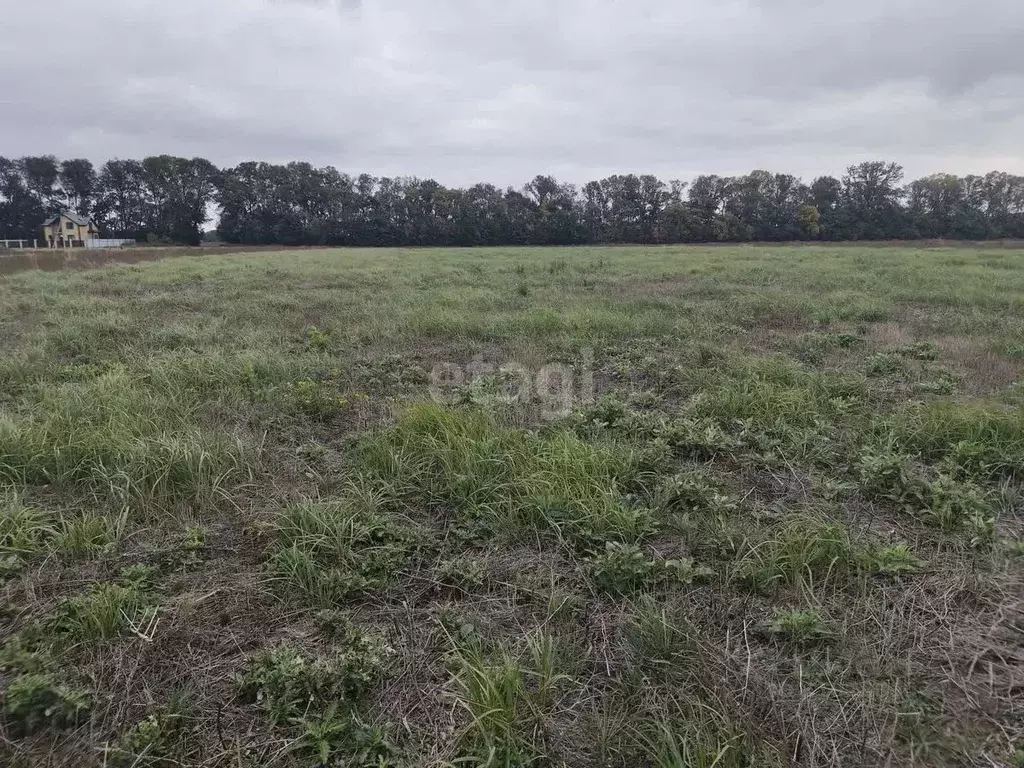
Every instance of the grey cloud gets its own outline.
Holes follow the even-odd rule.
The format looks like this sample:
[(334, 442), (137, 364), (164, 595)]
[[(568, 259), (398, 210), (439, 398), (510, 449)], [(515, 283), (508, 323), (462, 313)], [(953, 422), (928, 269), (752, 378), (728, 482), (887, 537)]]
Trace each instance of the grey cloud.
[[(306, 159), (355, 172), (433, 176), (446, 183), (521, 183), (541, 171), (579, 182), (613, 171), (651, 171), (669, 179), (704, 172), (736, 173), (763, 166), (811, 177), (872, 156), (900, 160), (912, 176), (940, 170), (977, 173), (994, 167), (1024, 173), (1019, 137), (1024, 134), (1024, 7), (1016, 0), (863, 0), (856, 2), (613, 0), (269, 0), (93, 0), (91, 14), (80, 14), (75, 0), (52, 0), (8, 8), (0, 44), (0, 83), (11, 119), (0, 120), (0, 155), (46, 152), (103, 159), (163, 152), (205, 156), (222, 165), (246, 159)], [(81, 20), (80, 34), (43, 49), (37, 39), (50, 20), (73, 14)]]

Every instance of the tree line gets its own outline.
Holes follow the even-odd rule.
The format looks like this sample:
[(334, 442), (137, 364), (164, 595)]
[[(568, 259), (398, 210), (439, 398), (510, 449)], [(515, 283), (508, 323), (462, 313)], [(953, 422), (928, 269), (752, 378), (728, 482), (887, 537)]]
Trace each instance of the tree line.
[(793, 175), (756, 170), (741, 176), (700, 175), (691, 182), (663, 181), (651, 175), (614, 175), (579, 187), (539, 175), (519, 190), (484, 183), (453, 189), (428, 178), (356, 176), (298, 161), (282, 165), (248, 161), (223, 170), (204, 159), (161, 155), (138, 160), (110, 160), (97, 169), (89, 160), (37, 156), (12, 159), (0, 157), (0, 238), (38, 238), (42, 221), (50, 214), (69, 209), (93, 217), (104, 236), (197, 245), (213, 212), (217, 214), (220, 240), (242, 244), (389, 246), (400, 245), (542, 245), (820, 240), (830, 241), (935, 238), (963, 239), (1024, 238), (1024, 177), (996, 171), (983, 175), (936, 174), (904, 184), (903, 168), (894, 162), (872, 161), (850, 166), (842, 177), (820, 176), (808, 185)]

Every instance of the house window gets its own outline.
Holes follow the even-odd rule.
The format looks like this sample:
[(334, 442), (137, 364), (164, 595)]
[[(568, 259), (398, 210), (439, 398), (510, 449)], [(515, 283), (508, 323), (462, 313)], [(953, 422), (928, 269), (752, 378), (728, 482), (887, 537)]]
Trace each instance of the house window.
[(67, 222), (66, 223), (66, 229), (70, 231), (74, 229), (74, 223), (70, 221), (69, 221)]

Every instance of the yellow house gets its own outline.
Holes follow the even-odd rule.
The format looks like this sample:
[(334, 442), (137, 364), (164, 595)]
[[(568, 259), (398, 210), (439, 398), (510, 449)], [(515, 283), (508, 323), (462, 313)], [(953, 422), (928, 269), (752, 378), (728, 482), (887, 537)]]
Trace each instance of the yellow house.
[(80, 247), (85, 245), (88, 240), (98, 237), (99, 231), (93, 222), (88, 218), (72, 212), (66, 212), (49, 217), (43, 224), (44, 244), (50, 247)]

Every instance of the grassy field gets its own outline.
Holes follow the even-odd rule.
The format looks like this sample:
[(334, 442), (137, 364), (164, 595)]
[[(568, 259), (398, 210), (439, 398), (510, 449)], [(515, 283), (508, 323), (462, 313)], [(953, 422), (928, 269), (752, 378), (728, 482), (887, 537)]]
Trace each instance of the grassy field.
[(733, 247), (312, 251), (191, 257), (73, 272), (26, 271), (0, 277), (0, 763), (7, 765), (208, 766), (732, 766), (1024, 765), (1024, 484), (1024, 250), (737, 246)]

